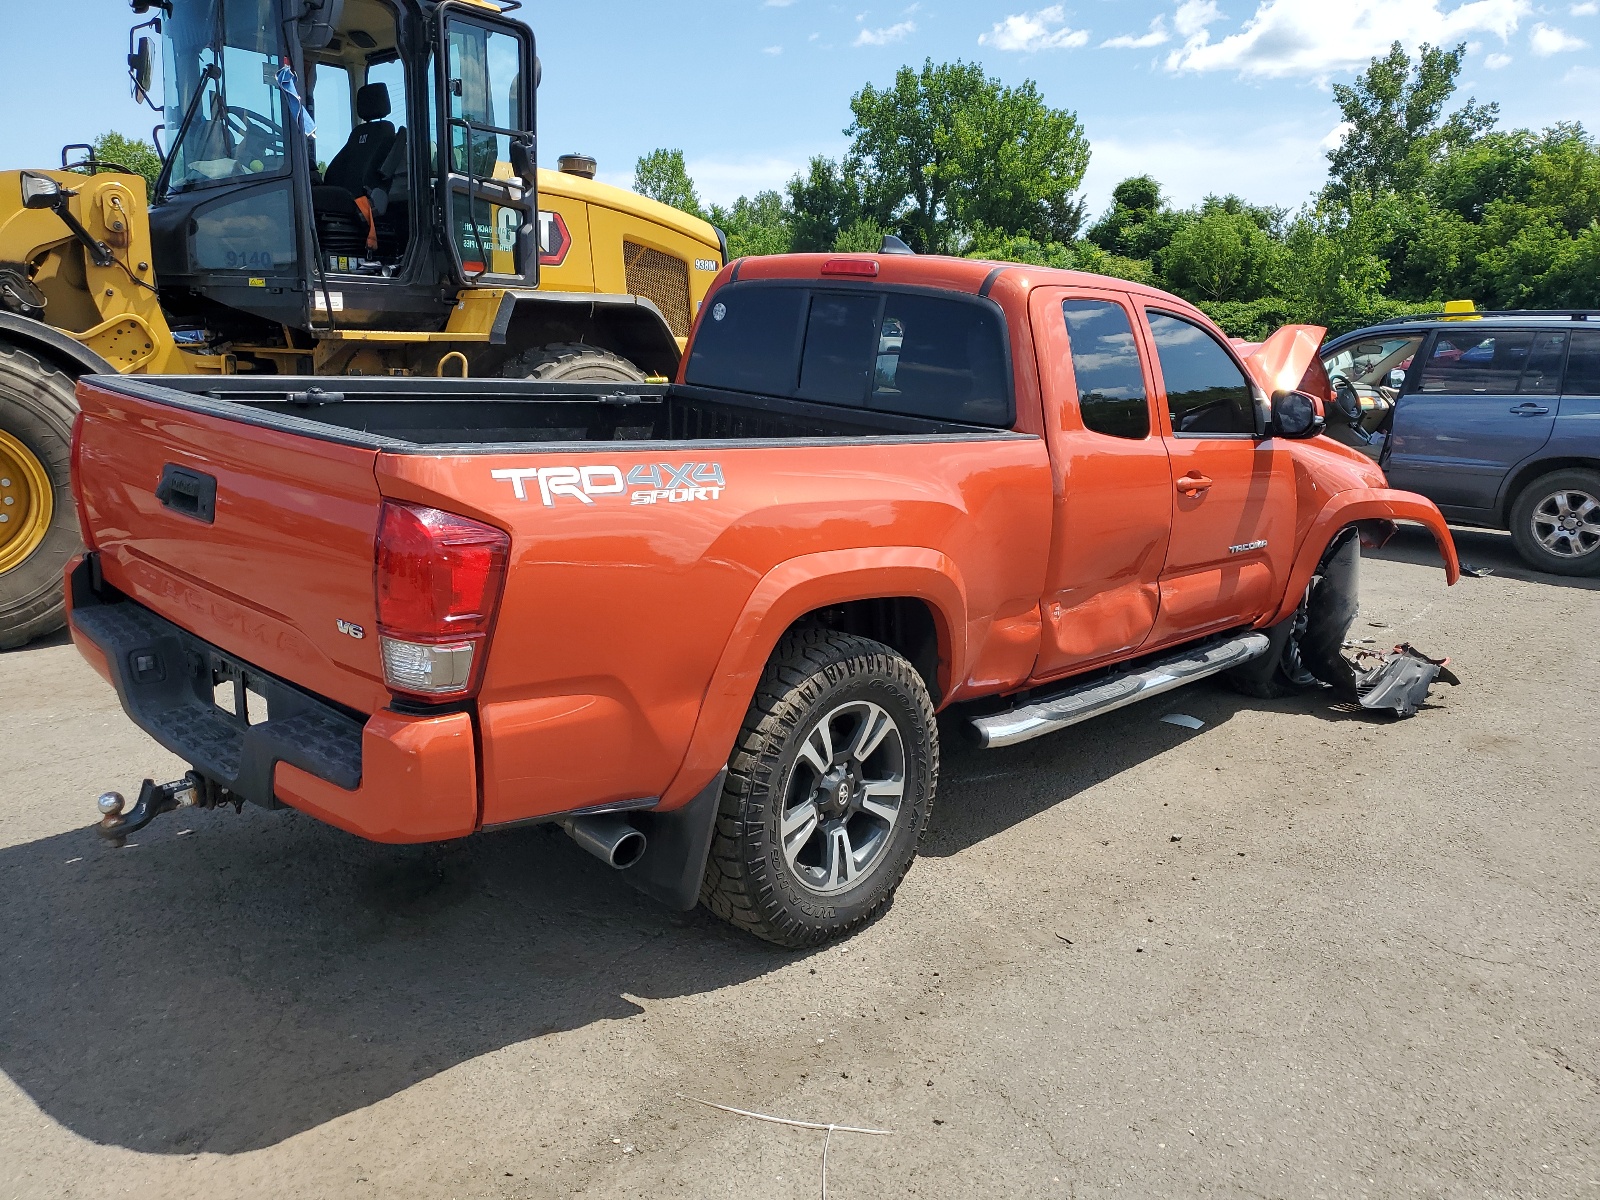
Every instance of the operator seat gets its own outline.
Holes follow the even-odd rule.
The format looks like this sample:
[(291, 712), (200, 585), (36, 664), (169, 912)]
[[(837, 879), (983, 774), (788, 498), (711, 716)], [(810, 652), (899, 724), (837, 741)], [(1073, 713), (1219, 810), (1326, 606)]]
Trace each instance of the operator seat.
[(381, 169), (396, 140), (395, 126), (385, 118), (390, 114), (390, 99), (386, 84), (366, 84), (357, 91), (357, 115), (362, 122), (354, 127), (345, 146), (335, 155), (325, 171), (322, 184), (313, 188), (313, 204), (320, 243), (324, 254), (363, 255), (368, 247), (369, 224), (356, 200), (367, 199), (372, 189), (382, 185)]

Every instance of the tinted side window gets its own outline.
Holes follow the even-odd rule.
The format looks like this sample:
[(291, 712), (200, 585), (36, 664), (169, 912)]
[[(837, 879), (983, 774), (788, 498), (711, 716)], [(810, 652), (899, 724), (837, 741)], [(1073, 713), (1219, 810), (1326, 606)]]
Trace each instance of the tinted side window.
[(875, 353), (878, 346), (878, 315), (883, 299), (877, 294), (864, 292), (852, 294), (812, 293), (800, 373), (799, 395), (803, 398), (823, 403), (863, 406)]
[(1600, 396), (1600, 330), (1586, 330), (1573, 332), (1563, 391), (1564, 395)]
[(1518, 392), (1550, 395), (1560, 391), (1562, 368), (1567, 348), (1568, 335), (1566, 331), (1553, 332), (1541, 331), (1535, 335), (1533, 346), (1522, 374)]
[(1200, 326), (1168, 314), (1150, 311), (1148, 315), (1162, 372), (1174, 434), (1178, 436), (1203, 436), (1209, 434), (1255, 434), (1254, 398), (1249, 383), (1230, 355)]
[(1534, 332), (1526, 331), (1493, 333), (1442, 331), (1437, 336), (1423, 365), (1418, 390), (1423, 393), (1472, 394), (1513, 394), (1516, 390), (1534, 342)]
[(870, 408), (955, 422), (1003, 427), (1013, 423), (1001, 318), (992, 309), (980, 304), (931, 296), (889, 292), (884, 295), (884, 313), (878, 342)]
[(687, 384), (785, 396), (794, 394), (798, 372), (797, 353), (802, 319), (810, 293), (804, 288), (743, 287), (732, 285), (719, 289), (697, 330), (685, 377)]
[(1149, 412), (1139, 356), (1131, 324), (1124, 307), (1108, 301), (1068, 300), (1062, 305), (1068, 330), (1080, 412), (1084, 425), (1092, 431), (1116, 437), (1142, 439), (1149, 435)]

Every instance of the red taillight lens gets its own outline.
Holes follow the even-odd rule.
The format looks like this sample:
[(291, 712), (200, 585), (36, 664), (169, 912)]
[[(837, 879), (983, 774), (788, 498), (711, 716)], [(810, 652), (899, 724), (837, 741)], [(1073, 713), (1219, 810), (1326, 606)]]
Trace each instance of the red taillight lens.
[(429, 507), (385, 501), (381, 513), (376, 556), (376, 597), (386, 679), (391, 689), (432, 698), (465, 696), (475, 689), (482, 665), (482, 643), (489, 629), (502, 591), (510, 538), (504, 531), (477, 521)]
[(828, 260), (821, 266), (821, 274), (832, 276), (863, 277), (875, 277), (879, 274), (880, 264), (876, 259), (838, 258)]

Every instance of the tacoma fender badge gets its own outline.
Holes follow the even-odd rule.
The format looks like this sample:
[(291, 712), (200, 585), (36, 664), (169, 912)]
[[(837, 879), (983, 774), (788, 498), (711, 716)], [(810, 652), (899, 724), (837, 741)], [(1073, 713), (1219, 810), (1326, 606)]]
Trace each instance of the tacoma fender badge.
[(1235, 555), (1265, 548), (1268, 544), (1267, 539), (1263, 539), (1231, 546), (1227, 549), (1231, 555)]
[(336, 627), (340, 633), (357, 640), (363, 639), (365, 635), (364, 628), (360, 625), (344, 619), (336, 619)]

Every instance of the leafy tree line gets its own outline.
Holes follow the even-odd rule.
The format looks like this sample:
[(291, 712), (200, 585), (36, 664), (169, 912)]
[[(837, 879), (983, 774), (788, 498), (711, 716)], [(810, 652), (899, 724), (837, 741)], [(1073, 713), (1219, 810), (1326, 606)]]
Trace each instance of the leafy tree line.
[(1347, 132), (1329, 156), (1328, 182), (1297, 211), (1254, 205), (1236, 195), (1212, 196), (1185, 210), (1169, 205), (1156, 178), (1145, 174), (1118, 183), (1108, 210), (1086, 228), (1080, 187), (1091, 149), (1075, 113), (1050, 108), (1031, 81), (1011, 89), (965, 62), (900, 69), (889, 88), (865, 87), (851, 99), (850, 148), (839, 161), (817, 156), (780, 191), (764, 191), (725, 207), (701, 203), (679, 150), (658, 149), (638, 161), (635, 190), (704, 217), (725, 230), (734, 256), (800, 250), (869, 251), (893, 232), (916, 250), (1079, 269), (1155, 284), (1196, 302), (1233, 335), (1260, 337), (1287, 321), (1322, 324), (1337, 332), (1399, 313), (1437, 309), (1444, 299), (1472, 298), (1482, 307), (1600, 307), (1600, 144), (1575, 122), (1537, 131), (1499, 129), (1497, 105), (1471, 100), (1447, 113), (1466, 49), (1423, 46), (1414, 61), (1397, 42), (1352, 83), (1332, 89)]

